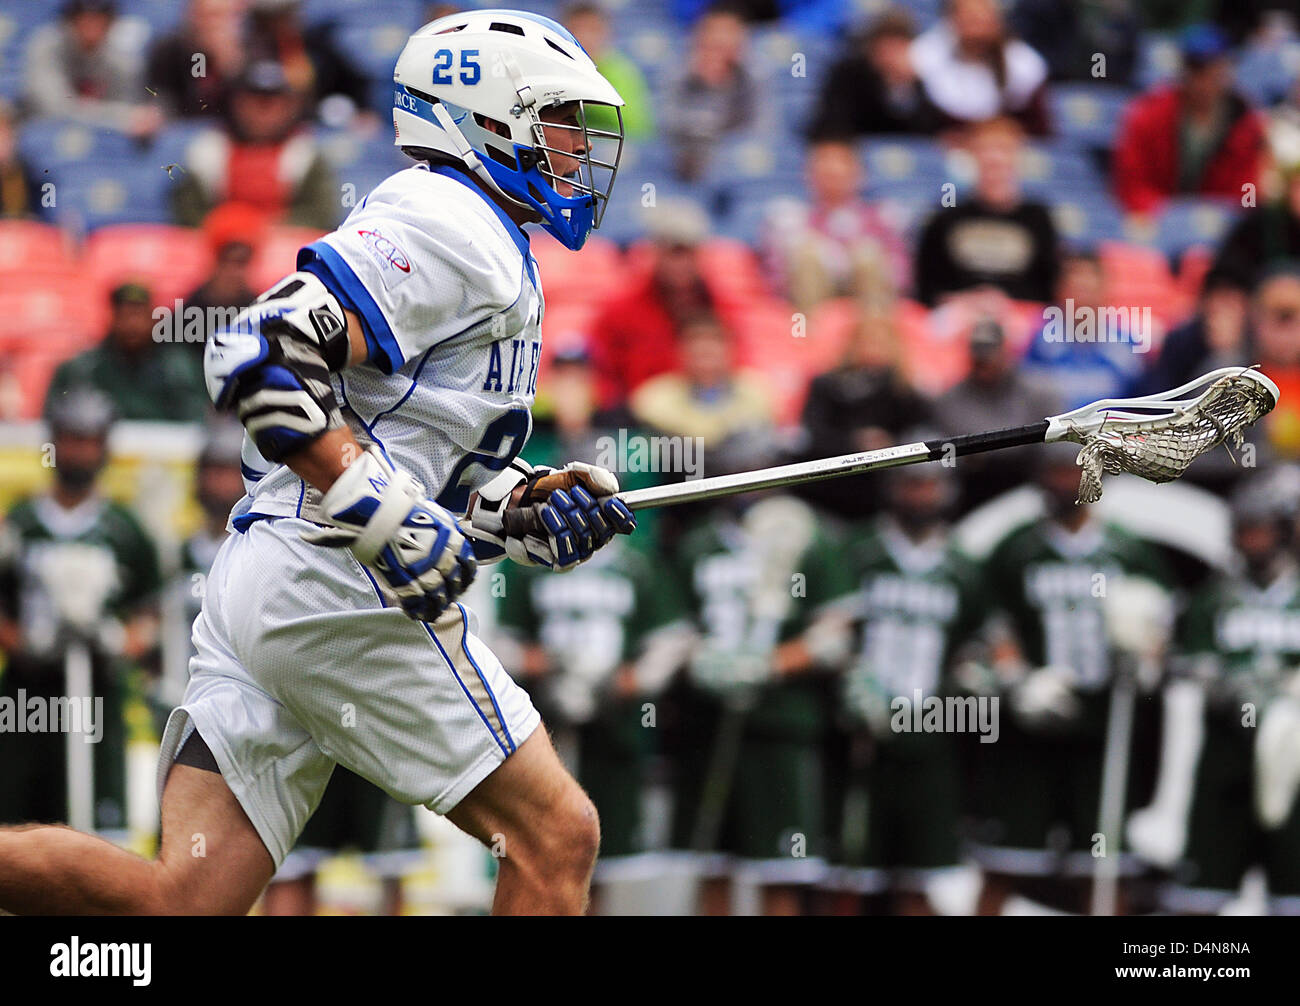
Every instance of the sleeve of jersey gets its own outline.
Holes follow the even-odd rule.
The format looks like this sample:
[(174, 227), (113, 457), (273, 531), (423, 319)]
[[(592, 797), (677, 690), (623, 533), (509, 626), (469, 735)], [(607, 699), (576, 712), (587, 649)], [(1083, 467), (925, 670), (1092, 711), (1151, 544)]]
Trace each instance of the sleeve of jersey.
[(473, 263), (468, 261), (467, 248), (456, 247), (454, 234), (428, 220), (423, 227), (394, 215), (360, 214), (331, 234), (299, 250), (297, 268), (315, 274), (347, 309), (356, 313), (361, 320), (370, 358), (384, 373), (392, 373), (436, 343), (454, 335), (476, 319), (468, 317), (478, 305), (466, 294), (473, 281)]

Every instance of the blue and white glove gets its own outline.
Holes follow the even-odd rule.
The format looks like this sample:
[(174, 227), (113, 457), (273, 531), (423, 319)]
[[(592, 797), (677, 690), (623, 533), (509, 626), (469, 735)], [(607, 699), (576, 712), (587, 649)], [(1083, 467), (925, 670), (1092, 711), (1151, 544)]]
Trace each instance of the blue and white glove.
[(575, 461), (559, 469), (530, 466), (516, 459), (509, 469), (480, 489), (462, 526), (476, 541), (476, 553), (487, 561), (505, 556), (522, 565), (538, 565), (565, 572), (590, 558), (594, 551), (609, 542), (617, 534), (631, 534), (637, 523), (630, 509), (616, 495), (619, 489), (616, 476), (606, 468)]
[(330, 547), (348, 547), (360, 563), (376, 572), (397, 597), (404, 612), (413, 619), (431, 623), (471, 584), (477, 570), (472, 544), (460, 533), (455, 515), (424, 496), (418, 484), (408, 474), (394, 469), (373, 446), (342, 473), (322, 499), (321, 508), (332, 527), (300, 534), (305, 542)]

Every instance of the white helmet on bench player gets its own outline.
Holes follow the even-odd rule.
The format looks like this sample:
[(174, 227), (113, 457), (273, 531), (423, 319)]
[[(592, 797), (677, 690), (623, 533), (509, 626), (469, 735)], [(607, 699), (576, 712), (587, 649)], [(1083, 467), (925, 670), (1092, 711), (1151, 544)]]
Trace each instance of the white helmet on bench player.
[[(480, 10), (447, 16), (425, 25), (410, 37), (395, 67), (394, 118), (396, 145), (406, 150), (431, 150), (459, 161), (492, 191), (540, 215), (542, 226), (568, 248), (579, 249), (604, 214), (623, 146), (622, 99), (569, 31), (549, 18), (522, 11)], [(573, 154), (547, 145), (540, 113), (543, 109), (577, 102), (577, 125), (547, 123), (546, 127), (579, 130), (584, 134), (580, 149)], [(585, 113), (591, 104), (614, 107), (618, 121), (617, 132), (594, 128)], [(574, 157), (580, 164), (575, 174), (561, 178), (552, 168), (551, 154)], [(558, 180), (572, 185), (573, 195), (563, 196), (554, 186)], [(488, 119), (504, 128), (501, 134), (487, 128)]]

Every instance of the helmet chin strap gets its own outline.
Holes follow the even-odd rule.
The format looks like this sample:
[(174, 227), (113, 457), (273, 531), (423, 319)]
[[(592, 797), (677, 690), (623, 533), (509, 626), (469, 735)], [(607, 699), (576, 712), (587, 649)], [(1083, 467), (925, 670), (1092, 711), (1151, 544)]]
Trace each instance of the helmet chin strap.
[(466, 139), (443, 104), (439, 102), (432, 105), (432, 113), (434, 117), (450, 138), (466, 168), (470, 171), (490, 190), (512, 205), (532, 211), (532, 207), (502, 190), (486, 169), (477, 153)]

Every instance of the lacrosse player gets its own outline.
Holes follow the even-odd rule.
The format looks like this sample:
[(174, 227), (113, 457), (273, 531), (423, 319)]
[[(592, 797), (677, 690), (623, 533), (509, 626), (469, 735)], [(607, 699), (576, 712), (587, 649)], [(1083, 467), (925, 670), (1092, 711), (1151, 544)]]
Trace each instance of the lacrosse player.
[[(949, 672), (955, 650), (982, 626), (986, 605), (976, 566), (950, 546), (944, 519), (956, 502), (956, 478), (943, 465), (931, 464), (888, 472), (886, 513), (852, 535), (842, 559), (857, 586), (852, 607), (858, 633), (856, 651), (844, 672), (841, 710), (852, 734), (841, 812), (834, 883), (843, 891), (870, 897), (868, 904), (899, 914), (930, 914), (951, 909), (941, 893), (946, 879), (971, 875), (960, 866), (958, 750), (945, 722), (935, 731), (915, 731), (914, 705), (950, 693)], [(953, 911), (969, 913), (975, 907), (973, 893)], [(971, 702), (972, 714), (962, 728), (973, 732), (980, 725)]]
[[(1016, 658), (1002, 657), (998, 679), (1007, 689), (998, 743), (978, 746), (982, 826), (974, 852), (987, 875), (981, 911), (998, 915), (1008, 893), (1030, 894), (1079, 906), (1080, 883), (1094, 871), (1094, 854), (1116, 852), (1097, 847), (1102, 772), (1114, 654), (1108, 640), (1103, 607), (1107, 591), (1134, 574), (1161, 585), (1169, 582), (1162, 561), (1150, 546), (1094, 516), (1090, 508), (1075, 504), (1080, 478), (1072, 450), (1046, 448), (1038, 477), (1047, 511), (1043, 517), (1012, 531), (987, 558), (984, 574), (989, 596), (1006, 617)], [(1120, 861), (1125, 876), (1137, 872), (1137, 865), (1127, 854)], [(1129, 785), (1129, 806), (1137, 806), (1137, 786)]]
[(808, 672), (826, 668), (847, 653), (847, 636), (816, 632), (833, 618), (850, 587), (832, 537), (806, 505), (788, 496), (759, 500), (740, 496), (712, 509), (707, 519), (684, 534), (678, 545), (681, 570), (676, 581), (687, 586), (686, 601), (700, 638), (688, 662), (681, 712), (682, 749), (677, 752), (672, 845), (693, 855), (702, 881), (700, 901), (704, 914), (728, 914), (733, 876), (761, 886), (763, 914), (800, 914), (803, 888), (820, 880), (825, 869), (821, 747), (827, 711), (822, 680)]
[(1232, 500), (1236, 569), (1209, 583), (1194, 597), (1180, 623), (1173, 680), (1167, 685), (1160, 775), (1151, 805), (1134, 814), (1128, 830), (1134, 849), (1153, 862), (1173, 869), (1173, 880), (1157, 894), (1162, 909), (1185, 914), (1217, 914), (1236, 898), (1246, 870), (1258, 864), (1265, 868), (1272, 914), (1300, 915), (1300, 810), (1295, 797), (1300, 778), (1300, 575), (1295, 556), (1295, 512), (1299, 475), (1290, 469), (1290, 479), (1262, 475), (1246, 479)]
[[(47, 492), (15, 503), (0, 529), (0, 642), (7, 660), (0, 691), (17, 716), (25, 716), (37, 702), (52, 716), (54, 699), (69, 695), (65, 674), (67, 651), (83, 646), (90, 660), (90, 696), (102, 700), (102, 708), (85, 710), (99, 721), (72, 745), (87, 743), (93, 754), (89, 767), (93, 780), (93, 827), (117, 841), (126, 838), (125, 793), (126, 732), (123, 717), (123, 663), (140, 659), (151, 650), (157, 635), (154, 601), (161, 585), (156, 546), (129, 509), (100, 496), (95, 483), (108, 457), (108, 437), (114, 414), (110, 401), (97, 391), (75, 387), (51, 403), (49, 456), (55, 481)], [(0, 823), (67, 821), (70, 814), (65, 735), (47, 721), (44, 729), (21, 733), (13, 722), (0, 729)]]
[[(219, 408), (235, 410), (247, 429), (244, 460), (247, 489), (209, 576), (185, 700), (169, 720), (159, 759), (163, 836), (159, 860), (148, 864), (74, 832), (0, 831), (0, 906), (12, 910), (246, 912), (289, 851), (339, 762), (403, 803), (426, 805), (500, 853), (495, 912), (581, 913), (600, 836), (593, 804), (559, 762), (532, 704), (477, 635), (475, 618), (457, 602), (480, 562), (503, 560), (568, 570), (635, 523), (610, 471), (578, 463), (548, 474), (517, 461), (531, 428), (543, 306), (537, 267), (521, 224), (536, 221), (567, 248), (580, 248), (604, 211), (621, 151), (622, 132), (595, 130), (585, 120), (588, 103), (618, 109), (622, 101), (569, 32), (551, 20), (521, 11), (478, 11), (444, 17), (416, 31), (399, 57), (393, 78), (396, 143), (419, 163), (378, 185), (335, 232), (299, 252), (298, 268), (208, 342), (205, 364), (209, 393)], [(539, 532), (505, 533), (511, 508), (534, 519)], [(190, 835), (206, 835), (206, 857), (191, 856)]]

